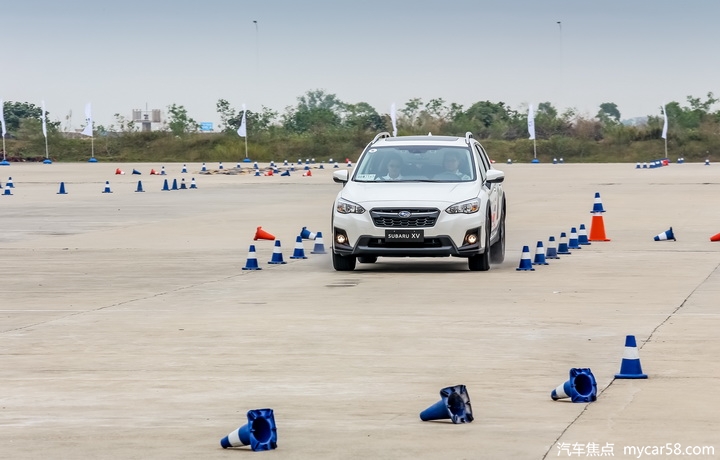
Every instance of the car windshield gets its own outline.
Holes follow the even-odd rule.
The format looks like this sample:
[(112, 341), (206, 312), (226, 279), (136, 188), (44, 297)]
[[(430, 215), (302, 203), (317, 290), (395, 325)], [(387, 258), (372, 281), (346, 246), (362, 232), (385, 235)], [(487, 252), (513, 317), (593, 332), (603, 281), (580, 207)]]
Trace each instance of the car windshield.
[(430, 146), (393, 146), (391, 147), (372, 147), (362, 157), (356, 167), (356, 171), (353, 180), (361, 182), (406, 182), (410, 181), (437, 182), (454, 182), (473, 181), (475, 177), (475, 165), (469, 148), (465, 147)]

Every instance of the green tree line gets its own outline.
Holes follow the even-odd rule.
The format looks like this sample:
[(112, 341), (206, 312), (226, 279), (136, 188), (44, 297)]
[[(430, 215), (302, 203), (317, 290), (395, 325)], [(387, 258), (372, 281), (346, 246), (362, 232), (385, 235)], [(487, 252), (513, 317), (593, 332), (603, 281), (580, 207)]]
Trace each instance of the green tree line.
[[(324, 89), (309, 90), (297, 99), (297, 103), (280, 113), (263, 106), (260, 110), (245, 112), (248, 150), (248, 157), (255, 161), (278, 161), (305, 158), (355, 160), (365, 145), (379, 131), (393, 131), (392, 118), (364, 102), (346, 103)], [(544, 162), (558, 157), (570, 162), (644, 162), (664, 157), (665, 148), (662, 134), (664, 123), (662, 108), (635, 124), (623, 123), (617, 104), (610, 102), (602, 103), (594, 117), (582, 116), (573, 108), (560, 113), (550, 102), (541, 102), (535, 110), (535, 126), (537, 157)], [(239, 161), (245, 158), (245, 141), (236, 133), (243, 117), (243, 111), (232, 107), (227, 100), (220, 99), (215, 106), (220, 119), (219, 132), (202, 133), (183, 105), (173, 104), (167, 108), (167, 119), (159, 131), (141, 132), (137, 123), (116, 113), (112, 125), (94, 125), (94, 152), (97, 159), (113, 161)], [(399, 134), (463, 135), (468, 131), (481, 141), (495, 160), (530, 161), (534, 156), (533, 141), (528, 139), (527, 108), (514, 109), (502, 102), (478, 101), (467, 107), (438, 98), (425, 101), (414, 97), (397, 110), (396, 128)], [(668, 123), (668, 156), (698, 161), (713, 157), (720, 149), (720, 111), (712, 109), (718, 101), (710, 91), (704, 99), (690, 96), (683, 102), (670, 102), (665, 107)], [(41, 127), (42, 109), (26, 102), (5, 102), (3, 109), (8, 133), (6, 137), (7, 155), (11, 160), (38, 160), (44, 158), (45, 142)], [(88, 158), (90, 138), (63, 133), (59, 122), (47, 122), (50, 157), (55, 161), (79, 161)]]

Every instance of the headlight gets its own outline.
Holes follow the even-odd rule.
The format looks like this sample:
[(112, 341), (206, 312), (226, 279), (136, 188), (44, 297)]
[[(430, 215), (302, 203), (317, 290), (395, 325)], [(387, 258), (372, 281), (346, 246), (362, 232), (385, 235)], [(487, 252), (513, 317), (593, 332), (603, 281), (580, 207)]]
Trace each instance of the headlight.
[(445, 210), (448, 214), (457, 214), (459, 213), (470, 214), (478, 212), (480, 208), (480, 200), (476, 199), (466, 201), (462, 202), (452, 205)]
[(366, 210), (361, 206), (352, 202), (341, 199), (339, 199), (336, 206), (336, 211), (342, 214), (363, 214)]

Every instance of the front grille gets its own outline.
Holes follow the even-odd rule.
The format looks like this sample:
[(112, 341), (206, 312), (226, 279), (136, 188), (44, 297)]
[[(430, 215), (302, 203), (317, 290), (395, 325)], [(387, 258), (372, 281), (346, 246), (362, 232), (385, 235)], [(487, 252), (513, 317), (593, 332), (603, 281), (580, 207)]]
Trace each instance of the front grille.
[[(370, 214), (376, 227), (391, 228), (427, 228), (434, 227), (440, 212), (437, 208), (382, 208), (380, 209), (371, 209)], [(400, 217), (399, 213), (405, 211), (411, 214), (407, 217)]]

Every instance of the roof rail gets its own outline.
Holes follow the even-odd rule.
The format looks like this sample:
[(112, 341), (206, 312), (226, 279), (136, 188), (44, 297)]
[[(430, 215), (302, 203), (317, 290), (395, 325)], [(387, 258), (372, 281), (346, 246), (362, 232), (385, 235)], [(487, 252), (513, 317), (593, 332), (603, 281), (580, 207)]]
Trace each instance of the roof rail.
[(377, 134), (374, 138), (370, 143), (370, 144), (374, 144), (376, 142), (380, 139), (392, 137), (391, 136), (388, 132), (382, 132), (378, 134)]
[(467, 144), (470, 145), (470, 139), (474, 139), (473, 135), (469, 130), (465, 135), (465, 139)]

